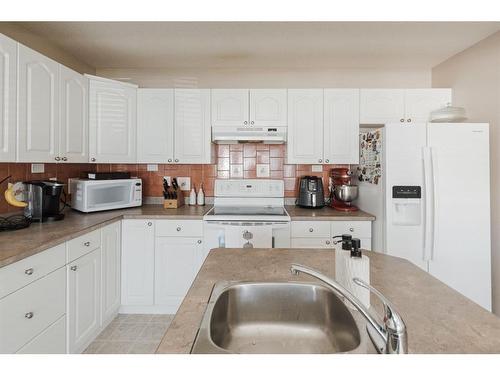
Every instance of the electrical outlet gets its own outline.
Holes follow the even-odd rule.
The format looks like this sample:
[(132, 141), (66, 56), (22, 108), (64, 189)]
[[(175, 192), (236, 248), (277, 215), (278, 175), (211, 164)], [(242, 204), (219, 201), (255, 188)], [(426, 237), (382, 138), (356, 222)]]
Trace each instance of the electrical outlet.
[(44, 164), (31, 164), (31, 173), (44, 173)]
[(181, 191), (190, 191), (191, 189), (191, 185), (190, 177), (177, 177), (177, 182)]
[(256, 175), (261, 178), (264, 177), (269, 177), (270, 175), (270, 169), (269, 164), (257, 164), (256, 167)]
[(147, 171), (158, 171), (158, 164), (147, 164)]
[(323, 166), (321, 165), (312, 165), (312, 167), (311, 171), (314, 172), (322, 172), (323, 170)]

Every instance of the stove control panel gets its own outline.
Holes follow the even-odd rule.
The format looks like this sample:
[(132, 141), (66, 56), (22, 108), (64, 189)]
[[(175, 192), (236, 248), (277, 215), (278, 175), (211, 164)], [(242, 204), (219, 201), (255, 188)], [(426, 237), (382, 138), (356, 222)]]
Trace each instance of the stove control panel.
[(215, 187), (214, 191), (216, 197), (261, 197), (280, 198), (284, 197), (284, 182), (281, 180), (267, 180), (255, 179), (233, 180), (225, 180), (217, 179), (215, 182)]

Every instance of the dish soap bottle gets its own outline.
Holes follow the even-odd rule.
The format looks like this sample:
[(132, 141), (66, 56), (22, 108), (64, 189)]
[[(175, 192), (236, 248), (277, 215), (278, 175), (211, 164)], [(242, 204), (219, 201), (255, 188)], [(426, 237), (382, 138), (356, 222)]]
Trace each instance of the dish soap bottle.
[(203, 189), (203, 183), (201, 183), (198, 191), (197, 198), (197, 205), (202, 206), (206, 205), (205, 204), (205, 197)]
[(193, 186), (190, 193), (189, 198), (189, 205), (193, 206), (196, 205), (196, 194), (194, 186)]

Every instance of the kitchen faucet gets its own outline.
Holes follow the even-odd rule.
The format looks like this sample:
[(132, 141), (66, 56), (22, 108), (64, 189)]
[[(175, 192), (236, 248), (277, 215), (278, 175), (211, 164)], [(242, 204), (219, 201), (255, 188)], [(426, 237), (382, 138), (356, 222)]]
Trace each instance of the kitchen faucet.
[[(292, 264), (290, 270), (293, 275), (297, 275), (302, 272), (311, 276), (321, 281), (326, 284), (337, 293), (349, 301), (361, 314), (366, 319), (370, 326), (367, 326), (367, 330), (375, 345), (380, 352), (384, 354), (406, 354), (408, 350), (407, 343), (407, 335), (406, 326), (400, 314), (396, 312), (391, 303), (377, 290), (359, 278), (352, 278), (356, 284), (369, 290), (375, 294), (382, 302), (384, 307), (384, 312), (383, 325), (381, 325), (368, 309), (351, 293), (334, 280), (311, 268), (298, 264)], [(369, 327), (371, 326), (384, 343), (384, 346), (375, 344), (378, 340), (372, 337)]]

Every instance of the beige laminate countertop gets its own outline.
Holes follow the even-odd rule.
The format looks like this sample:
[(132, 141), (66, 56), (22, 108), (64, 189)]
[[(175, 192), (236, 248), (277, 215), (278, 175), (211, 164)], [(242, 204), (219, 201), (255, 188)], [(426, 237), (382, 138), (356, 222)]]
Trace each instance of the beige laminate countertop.
[(336, 210), (330, 207), (325, 207), (317, 209), (306, 208), (290, 205), (285, 206), (285, 207), (290, 216), (292, 221), (346, 221), (344, 220), (353, 221), (371, 221), (375, 220), (375, 216), (361, 210), (350, 212), (344, 212)]
[[(364, 253), (370, 257), (371, 284), (378, 289), (395, 305), (407, 324), (409, 353), (500, 353), (500, 319), (407, 261), (399, 258), (367, 251)], [(335, 257), (333, 251), (309, 249), (214, 249), (209, 254), (157, 350), (157, 353), (189, 353), (195, 338), (214, 284), (220, 281), (283, 281), (290, 280), (315, 281), (306, 275), (292, 276), (289, 269), (291, 263), (300, 263), (315, 268), (328, 275), (333, 277)], [(372, 296), (372, 304), (380, 311), (376, 298)]]
[(93, 213), (82, 213), (72, 210), (66, 210), (64, 220), (44, 223), (33, 223), (30, 227), (16, 231), (0, 232), (0, 268), (82, 235), (121, 219), (139, 218), (158, 219), (200, 219), (213, 206), (183, 206), (177, 209), (164, 209), (162, 205), (145, 205), (141, 207)]

